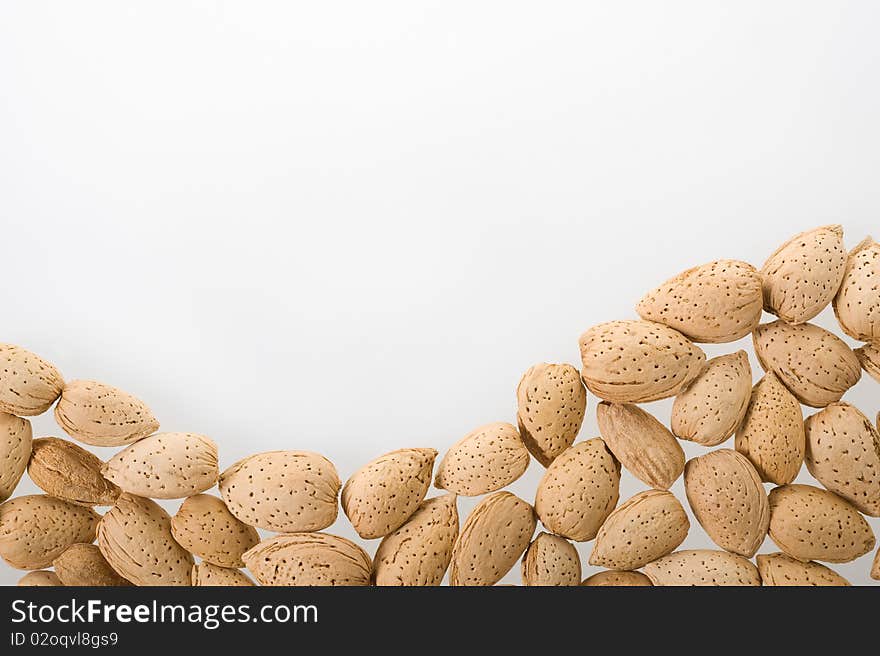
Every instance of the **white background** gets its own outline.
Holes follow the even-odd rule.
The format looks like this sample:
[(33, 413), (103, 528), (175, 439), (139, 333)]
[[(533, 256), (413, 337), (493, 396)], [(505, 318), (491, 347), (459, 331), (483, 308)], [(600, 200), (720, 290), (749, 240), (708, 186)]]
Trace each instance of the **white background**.
[[(760, 264), (776, 246), (796, 232), (829, 222), (844, 223), (848, 248), (880, 227), (879, 4), (851, 2), (406, 2), (253, 3), (249, 2), (3, 2), (0, 7), (0, 271), (4, 285), (0, 340), (24, 345), (54, 362), (68, 379), (91, 378), (117, 385), (146, 399), (167, 430), (203, 432), (220, 443), (222, 468), (250, 453), (274, 449), (310, 449), (331, 457), (343, 479), (375, 455), (404, 446), (432, 446), (441, 451), (483, 422), (515, 419), (515, 388), (523, 371), (538, 361), (578, 362), (577, 337), (593, 323), (634, 316), (633, 306), (645, 291), (684, 268), (724, 256)], [(845, 397), (872, 417), (880, 407), (879, 384), (867, 377)], [(542, 469), (535, 461), (511, 490), (531, 501)], [(835, 568), (855, 583), (867, 583), (872, 555)], [(49, 414), (35, 420), (35, 435), (61, 434)], [(580, 440), (597, 435), (592, 396)], [(695, 522), (685, 547), (712, 546)], [(644, 487), (627, 473), (620, 492), (623, 500)], [(22, 574), (0, 564), (0, 583), (14, 583)], [(751, 346), (747, 340), (706, 350), (711, 355)], [(647, 408), (668, 422), (669, 402)], [(343, 517), (331, 531), (354, 535)], [(474, 501), (461, 499), (462, 521)], [(818, 323), (836, 326), (829, 310)], [(25, 477), (18, 494), (35, 490)], [(685, 444), (689, 458), (705, 450)], [(519, 583), (518, 567), (504, 580)], [(684, 500), (681, 480), (672, 489)]]

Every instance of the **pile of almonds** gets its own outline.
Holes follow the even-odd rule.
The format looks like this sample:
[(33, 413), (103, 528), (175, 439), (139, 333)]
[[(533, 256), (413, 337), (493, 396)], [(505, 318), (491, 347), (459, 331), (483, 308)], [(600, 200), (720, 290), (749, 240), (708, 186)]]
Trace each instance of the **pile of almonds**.
[[(256, 453), (220, 472), (216, 443), (201, 434), (157, 432), (160, 424), (142, 401), (115, 387), (92, 381), (65, 381), (54, 366), (21, 347), (0, 344), (0, 556), (12, 567), (30, 571), (19, 585), (111, 586), (128, 585), (351, 585), (439, 585), (448, 571), (450, 585), (495, 585), (519, 560), (525, 585), (849, 585), (825, 563), (851, 562), (875, 548), (875, 536), (863, 515), (880, 517), (880, 438), (877, 427), (860, 410), (841, 399), (865, 371), (880, 381), (880, 245), (868, 238), (847, 254), (840, 226), (826, 226), (797, 235), (772, 254), (760, 271), (743, 261), (719, 260), (687, 270), (648, 293), (635, 307), (639, 317), (590, 327), (580, 338), (581, 372), (568, 364), (536, 364), (525, 373), (517, 389), (517, 425), (498, 421), (475, 429), (451, 447), (436, 466), (433, 448), (406, 448), (379, 456), (342, 483), (332, 462), (317, 453), (291, 450)], [(729, 343), (751, 334), (763, 376), (754, 386), (749, 359), (743, 350), (708, 360), (697, 343)], [(682, 501), (667, 490), (682, 475), (691, 512), (718, 550), (677, 550), (692, 529)], [(533, 456), (545, 469), (532, 504), (503, 489), (524, 474)], [(321, 531), (336, 522), (339, 505), (363, 540), (380, 540), (372, 558), (353, 541)], [(53, 407), (56, 422), (73, 441), (52, 437), (33, 439), (29, 418)], [(831, 302), (843, 333), (865, 345), (854, 351), (837, 336), (809, 322)], [(601, 436), (577, 442), (590, 394), (598, 398), (596, 417)], [(674, 397), (669, 427), (636, 404)], [(594, 541), (588, 563), (604, 570), (581, 582), (581, 563), (573, 542)], [(622, 467), (644, 484), (647, 489), (620, 502), (619, 491)], [(11, 498), (25, 471), (44, 494)], [(460, 527), (456, 496), (483, 497)], [(122, 448), (107, 463), (79, 445)], [(704, 454), (687, 461), (679, 439), (707, 447)], [(173, 518), (153, 499), (184, 499)], [(803, 465), (823, 487), (793, 483)], [(779, 551), (754, 558), (768, 535)], [(880, 552), (870, 575), (880, 581)], [(426, 499), (432, 484), (446, 493)], [(779, 319), (760, 325), (765, 310)], [(805, 421), (802, 405), (817, 409)], [(734, 448), (718, 448), (732, 437)], [(216, 485), (220, 496), (205, 493)]]

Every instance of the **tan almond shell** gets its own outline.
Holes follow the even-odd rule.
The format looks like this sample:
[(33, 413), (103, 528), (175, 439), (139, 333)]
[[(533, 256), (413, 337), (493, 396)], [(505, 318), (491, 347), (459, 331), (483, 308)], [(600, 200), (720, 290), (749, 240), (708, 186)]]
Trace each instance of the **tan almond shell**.
[(607, 570), (598, 572), (594, 574), (582, 581), (581, 586), (595, 587), (649, 587), (653, 586), (650, 579), (645, 575), (640, 572), (630, 571)]
[(643, 320), (660, 323), (676, 330), (695, 342), (720, 343), (735, 341), (750, 333), (759, 322), (763, 308), (762, 277), (752, 265), (736, 260), (717, 260), (687, 270), (668, 280), (641, 299), (635, 309)]
[(45, 570), (35, 570), (27, 573), (18, 581), (17, 586), (26, 587), (57, 587), (64, 585), (53, 571)]
[(614, 509), (619, 499), (620, 465), (602, 440), (596, 437), (574, 445), (557, 457), (547, 469), (540, 481), (536, 493), (535, 510), (542, 523), (549, 531), (574, 541), (581, 542), (592, 540), (607, 517)]
[(34, 439), (32, 452), (28, 466), (28, 474), (32, 481), (48, 494), (80, 505), (91, 506), (109, 506), (114, 504), (120, 493), (119, 487), (104, 478), (101, 472), (104, 463), (96, 455), (69, 441), (52, 437)]
[(796, 477), (803, 463), (805, 451), (805, 434), (803, 412), (800, 403), (782, 383), (771, 370), (753, 388), (746, 414), (736, 434), (735, 449), (749, 459), (763, 481), (781, 485), (792, 482)]
[(117, 573), (137, 586), (190, 586), (193, 561), (191, 554), (175, 541), (171, 532), (171, 517), (157, 504), (151, 500), (123, 492), (112, 508), (103, 517), (98, 527), (98, 546), (106, 560)]
[(526, 470), (530, 461), (529, 453), (519, 435), (517, 428), (506, 422), (496, 422), (482, 426), (471, 432), (452, 446), (438, 465), (434, 486), (462, 496), (478, 496), (499, 490), (518, 479)]
[(678, 332), (664, 325), (646, 321), (626, 320), (600, 324), (586, 331), (579, 340), (583, 368), (581, 374), (587, 389), (603, 400), (622, 403), (642, 403), (675, 396), (683, 390), (701, 371), (705, 362), (705, 353)]
[(746, 352), (741, 350), (735, 353), (714, 358), (708, 361), (700, 374), (674, 401), (671, 416), (671, 430), (676, 437), (706, 446), (717, 446), (733, 435), (745, 415), (751, 393), (752, 373)]
[(589, 561), (590, 565), (619, 570), (635, 570), (675, 550), (686, 538), (691, 524), (683, 507), (672, 493), (659, 490), (647, 490), (633, 496), (610, 514), (598, 532)]
[(159, 424), (148, 407), (141, 401), (123, 390), (95, 381), (76, 380), (66, 384), (55, 410), (55, 418), (60, 427), (73, 438), (88, 445), (105, 447), (124, 446), (147, 436), (158, 430)]
[(541, 531), (526, 551), (521, 562), (521, 575), (524, 586), (579, 586), (581, 579), (581, 568), (579, 555), (575, 547), (564, 538)]
[(48, 410), (61, 394), (64, 384), (61, 374), (54, 366), (30, 351), (11, 344), (0, 344), (0, 412), (23, 417), (39, 415)]
[(344, 538), (324, 533), (291, 533), (264, 540), (244, 554), (243, 560), (260, 585), (267, 586), (366, 586), (370, 585), (371, 569), (371, 559), (359, 546)]
[(0, 505), (0, 555), (8, 564), (17, 569), (36, 570), (50, 566), (53, 560), (74, 543), (93, 543), (100, 516), (91, 509), (45, 495), (28, 495), (11, 499)]
[(880, 580), (880, 547), (875, 555), (874, 559), (870, 573), (871, 578), (875, 580)]
[(877, 345), (871, 344), (867, 344), (854, 351), (861, 366), (874, 380), (880, 382), (880, 349)]
[(846, 579), (829, 568), (816, 562), (802, 562), (783, 553), (759, 554), (756, 559), (763, 586), (851, 586)]
[(208, 562), (204, 562), (193, 565), (191, 575), (191, 585), (199, 587), (247, 587), (256, 585), (245, 573), (238, 569), (219, 566)]
[(654, 586), (761, 586), (761, 580), (756, 566), (744, 557), (726, 551), (698, 549), (677, 551), (646, 565), (643, 570)]
[(387, 453), (364, 466), (349, 478), (342, 490), (341, 503), (343, 510), (360, 537), (364, 539), (372, 539), (385, 536), (400, 527), (416, 510), (424, 499), (431, 484), (433, 465), (438, 451), (430, 448), (407, 448)]
[(603, 402), (597, 406), (596, 415), (600, 434), (610, 450), (621, 464), (637, 478), (654, 489), (668, 489), (678, 478), (684, 469), (685, 457), (682, 447), (669, 430), (650, 414), (635, 405)]
[(216, 485), (219, 475), (217, 445), (206, 436), (189, 433), (157, 433), (133, 443), (115, 455), (104, 465), (102, 472), (105, 477), (126, 492), (139, 496), (157, 499), (174, 499), (187, 497), (204, 491)]
[(121, 576), (111, 567), (102, 554), (98, 546), (91, 544), (78, 543), (72, 545), (53, 561), (53, 566), (57, 576), (64, 586), (85, 587), (83, 586), (110, 587), (131, 586), (132, 584)]
[(847, 403), (840, 402), (831, 405), (811, 416), (805, 421), (806, 441), (806, 453), (805, 460), (809, 473), (826, 488), (852, 503), (860, 512), (873, 517), (880, 517), (880, 435), (870, 420), (855, 407)]
[(831, 333), (813, 324), (789, 325), (780, 320), (757, 327), (753, 335), (755, 352), (764, 371), (773, 371), (801, 403), (812, 407), (821, 408), (838, 401), (848, 389), (857, 383), (861, 375), (860, 363), (853, 351), (840, 339)]
[(801, 324), (814, 318), (831, 302), (838, 290), (843, 278), (846, 260), (846, 252), (843, 242), (843, 228), (839, 225), (828, 225), (798, 234), (778, 248), (768, 259), (760, 271), (763, 281), (764, 309), (790, 324)]
[(585, 414), (587, 395), (578, 370), (569, 364), (554, 364), (542, 363), (532, 367), (524, 374), (517, 387), (518, 425), (521, 438), (528, 450), (546, 468), (559, 454), (572, 445), (581, 427)]
[(274, 451), (255, 454), (237, 462), (222, 473), (219, 480), (220, 493), (230, 512), (245, 524), (270, 531), (294, 533), (322, 530), (334, 523), (338, 513), (338, 494), (341, 483), (335, 468), (329, 460), (319, 454), (307, 451)]
[(864, 240), (848, 255), (842, 282), (833, 303), (835, 313), (841, 327), (846, 334), (859, 341), (868, 342), (880, 341), (880, 245), (869, 237)]
[(245, 567), (241, 556), (260, 541), (257, 530), (243, 523), (232, 514), (221, 499), (207, 494), (198, 494), (184, 500), (177, 512), (171, 519), (171, 531), (174, 538), (183, 548), (210, 564), (225, 568), (238, 568)]
[(450, 564), (453, 547), (459, 531), (459, 519), (456, 503), (456, 495), (450, 493), (423, 501), (414, 514), (399, 528), (382, 539), (373, 560), (373, 582), (379, 586), (439, 586)]
[(32, 429), (29, 421), (0, 411), (0, 502), (7, 500), (12, 494), (16, 488), (27, 467), (32, 448)]
[(769, 534), (774, 543), (786, 554), (801, 561), (819, 560), (825, 562), (838, 563), (849, 562), (869, 552), (875, 546), (875, 537), (869, 524), (850, 503), (833, 493), (813, 486), (800, 484), (790, 484), (773, 489), (769, 494), (770, 512)]
[(536, 520), (532, 506), (509, 492), (497, 492), (484, 498), (473, 510), (465, 522), (453, 548), (450, 570), (450, 586), (491, 586), (498, 582), (516, 563), (529, 545), (536, 527)]

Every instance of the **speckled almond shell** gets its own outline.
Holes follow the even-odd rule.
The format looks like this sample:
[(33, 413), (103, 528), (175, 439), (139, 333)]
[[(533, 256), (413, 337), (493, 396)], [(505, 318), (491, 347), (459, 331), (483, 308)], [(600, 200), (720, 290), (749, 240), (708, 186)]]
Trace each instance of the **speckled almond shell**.
[(769, 502), (761, 480), (750, 461), (741, 454), (731, 449), (719, 449), (692, 459), (685, 466), (684, 480), (687, 498), (697, 520), (712, 540), (723, 549), (750, 558), (755, 554), (766, 536), (769, 523)]
[(598, 532), (589, 561), (591, 565), (620, 570), (635, 570), (675, 550), (686, 539), (690, 525), (685, 509), (671, 492), (656, 490), (648, 490), (635, 495), (611, 513)]
[(193, 566), (191, 574), (191, 582), (193, 586), (202, 587), (244, 587), (255, 586), (255, 583), (243, 572), (238, 569), (219, 566), (206, 562), (202, 562)]
[(757, 569), (753, 563), (741, 556), (724, 551), (698, 549), (678, 551), (663, 557), (645, 566), (643, 570), (654, 586), (761, 586), (761, 580)]
[(388, 453), (372, 461), (360, 469), (346, 482), (341, 495), (342, 508), (360, 537), (364, 539), (372, 539), (385, 536), (400, 527), (415, 511), (424, 499), (431, 484), (433, 465), (438, 451), (428, 448), (407, 448)]
[(798, 324), (806, 322), (818, 315), (831, 301), (839, 289), (844, 273), (846, 253), (843, 241), (843, 228), (839, 225), (829, 225), (798, 234), (784, 244), (769, 257), (760, 272), (763, 280), (764, 309), (790, 324)]
[(543, 532), (538, 535), (525, 552), (521, 564), (521, 575), (524, 586), (579, 586), (581, 579), (580, 559), (577, 551), (573, 545), (562, 537)]
[(868, 523), (850, 503), (833, 493), (810, 485), (792, 484), (775, 488), (769, 493), (770, 513), (769, 534), (774, 543), (786, 554), (801, 561), (819, 560), (824, 562), (839, 563), (852, 561), (870, 551), (875, 546), (875, 537)]
[(517, 388), (518, 424), (521, 438), (531, 454), (545, 467), (574, 442), (583, 422), (587, 399), (586, 391), (576, 368), (567, 364), (553, 364), (541, 363), (530, 368), (524, 375)]
[(158, 430), (159, 424), (148, 407), (143, 402), (126, 392), (99, 382), (78, 380), (67, 383), (55, 408), (55, 417), (58, 424), (68, 435), (81, 442), (95, 446), (124, 446), (147, 436)]
[(746, 352), (741, 350), (732, 354), (720, 356), (709, 360), (700, 375), (680, 394), (675, 398), (671, 415), (671, 430), (676, 437), (706, 446), (716, 446), (727, 440), (739, 426), (747, 409), (752, 387), (752, 373)]
[(453, 548), (450, 570), (450, 586), (491, 586), (498, 582), (516, 563), (529, 545), (536, 527), (536, 520), (532, 506), (509, 492), (497, 492), (485, 498), (475, 507), (465, 522)]
[(860, 512), (875, 517), (880, 516), (880, 435), (869, 419), (852, 405), (841, 402), (829, 406), (808, 418), (805, 423), (806, 437), (806, 454), (805, 461), (810, 474), (826, 488), (851, 502)]
[(27, 587), (57, 587), (64, 585), (53, 571), (45, 570), (37, 570), (26, 573), (18, 582), (16, 586)]
[(551, 532), (578, 542), (593, 540), (603, 523), (616, 506), (619, 498), (620, 466), (602, 439), (594, 438), (574, 445), (557, 457), (544, 474), (538, 485), (535, 502), (535, 510), (544, 526)]
[(598, 426), (603, 439), (610, 450), (621, 464), (637, 478), (654, 489), (668, 489), (682, 473), (685, 463), (685, 456), (681, 446), (669, 430), (651, 415), (635, 405), (627, 404), (614, 404), (603, 402), (598, 405), (596, 412)]
[(880, 383), (880, 348), (873, 344), (867, 344), (854, 351), (861, 366), (871, 377)]
[(50, 566), (53, 560), (74, 543), (93, 543), (100, 516), (91, 509), (44, 495), (28, 495), (11, 499), (0, 505), (0, 556), (11, 566), (18, 569), (36, 570)]
[(848, 389), (857, 383), (861, 375), (860, 363), (851, 349), (841, 340), (830, 332), (812, 324), (790, 325), (782, 321), (777, 321), (757, 327), (753, 335), (755, 352), (764, 371), (773, 371), (801, 403), (818, 408), (824, 407), (839, 400)]
[(736, 260), (717, 260), (687, 270), (668, 280), (642, 298), (635, 308), (641, 319), (657, 322), (673, 328), (695, 342), (720, 343), (735, 341), (750, 333), (760, 321), (763, 305), (761, 276), (752, 265)]
[(880, 580), (880, 547), (875, 555), (874, 559), (870, 573), (871, 578), (875, 580)]
[(594, 587), (650, 587), (653, 585), (648, 577), (640, 572), (632, 571), (625, 571), (608, 570), (595, 573), (581, 582), (581, 586)]
[(373, 561), (373, 578), (376, 586), (439, 586), (450, 562), (453, 547), (459, 531), (459, 520), (455, 494), (446, 494), (422, 502), (417, 511), (399, 528), (382, 539)]
[(306, 451), (276, 451), (255, 454), (236, 463), (221, 474), (219, 482), (220, 493), (230, 512), (245, 524), (272, 531), (289, 533), (321, 530), (333, 524), (338, 514), (338, 494), (341, 483), (335, 468), (331, 462), (319, 454)]
[(114, 587), (131, 586), (132, 584), (117, 573), (109, 564), (101, 553), (99, 547), (93, 544), (78, 543), (71, 546), (53, 561), (54, 570), (63, 585), (80, 587), (87, 586), (101, 587), (106, 586)]
[(17, 346), (9, 344), (0, 344), (0, 412), (21, 416), (35, 416), (43, 413), (58, 399), (64, 386), (64, 382), (59, 372), (54, 366), (33, 353)]
[(842, 282), (833, 303), (835, 313), (841, 327), (846, 334), (859, 341), (868, 342), (880, 341), (880, 245), (869, 237), (863, 241), (848, 255)]
[(749, 459), (763, 481), (782, 485), (792, 482), (800, 470), (803, 463), (805, 450), (805, 434), (802, 408), (800, 404), (773, 372), (769, 372), (754, 386), (746, 415), (736, 434), (735, 449)]
[(803, 562), (780, 553), (758, 555), (756, 559), (763, 586), (849, 586), (850, 584), (847, 580), (826, 566), (813, 562)]
[(0, 502), (4, 501), (12, 495), (27, 467), (32, 447), (32, 429), (29, 421), (0, 411)]
[(32, 481), (49, 495), (82, 505), (91, 506), (109, 506), (114, 504), (120, 493), (120, 489), (114, 484), (104, 478), (100, 471), (104, 464), (97, 456), (73, 443), (59, 438), (48, 437), (34, 440), (32, 453), (28, 465), (28, 474)]
[(243, 523), (230, 513), (224, 502), (219, 498), (205, 494), (199, 494), (185, 499), (171, 520), (171, 531), (174, 538), (185, 549), (208, 563), (225, 568), (236, 568), (245, 567), (241, 556), (260, 541), (256, 529)]
[(280, 535), (263, 541), (244, 554), (243, 560), (260, 585), (269, 586), (366, 586), (370, 584), (371, 564), (369, 556), (358, 546), (347, 539), (324, 533), (294, 533), (286, 535)]
[(102, 469), (103, 476), (126, 492), (140, 496), (158, 499), (169, 499), (184, 498), (204, 491), (216, 485), (219, 474), (217, 445), (206, 436), (189, 433), (158, 433), (138, 441), (112, 457)]
[(102, 518), (98, 528), (98, 545), (103, 556), (117, 573), (137, 586), (189, 586), (191, 581), (192, 555), (174, 540), (171, 531), (171, 519), (164, 509), (151, 500), (123, 492), (112, 508)]
[(434, 486), (462, 496), (478, 496), (498, 490), (517, 480), (526, 470), (530, 460), (529, 453), (514, 426), (503, 421), (485, 425), (471, 432), (451, 447), (438, 465)]
[(600, 324), (586, 331), (579, 339), (582, 362), (582, 378), (588, 390), (606, 401), (625, 403), (642, 403), (675, 396), (699, 374), (705, 362), (705, 353), (685, 338), (681, 333), (661, 324), (645, 321), (625, 320)]

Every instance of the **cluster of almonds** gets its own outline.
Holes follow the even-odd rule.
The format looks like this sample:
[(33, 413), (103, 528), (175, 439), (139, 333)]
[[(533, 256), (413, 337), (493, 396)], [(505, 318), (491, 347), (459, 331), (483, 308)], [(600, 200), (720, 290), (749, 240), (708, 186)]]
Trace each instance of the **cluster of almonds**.
[[(841, 398), (860, 378), (862, 368), (880, 381), (880, 246), (868, 238), (847, 255), (839, 225), (799, 234), (775, 252), (760, 271), (741, 261), (721, 260), (690, 269), (650, 292), (636, 307), (641, 320), (614, 321), (590, 328), (580, 339), (582, 372), (567, 364), (539, 364), (526, 371), (517, 390), (518, 426), (501, 422), (479, 427), (450, 448), (434, 471), (435, 449), (411, 448), (388, 453), (363, 466), (343, 486), (331, 461), (306, 451), (274, 451), (249, 456), (220, 473), (216, 445), (203, 435), (157, 432), (159, 425), (145, 404), (117, 388), (95, 382), (65, 382), (53, 365), (16, 346), (0, 345), (0, 500), (9, 499), (24, 472), (47, 494), (13, 498), (0, 505), (0, 556), (13, 567), (31, 571), (22, 585), (254, 585), (244, 566), (261, 585), (439, 585), (448, 569), (451, 585), (494, 585), (520, 560), (526, 585), (576, 585), (582, 582), (580, 560), (572, 542), (594, 541), (589, 563), (606, 569), (588, 578), (583, 585), (842, 585), (848, 582), (823, 563), (849, 562), (872, 550), (876, 539), (862, 514), (880, 517), (880, 436), (871, 421)], [(27, 417), (46, 412), (57, 400), (54, 417), (68, 436), (86, 445), (126, 447), (105, 463), (73, 442), (51, 437), (33, 440)], [(678, 550), (691, 527), (684, 507), (668, 489), (683, 474), (689, 507), (718, 550)], [(709, 360), (695, 343), (727, 343), (751, 334), (764, 375), (756, 385), (744, 350)], [(532, 505), (503, 489), (524, 474), (532, 456), (546, 468)], [(341, 498), (342, 509), (362, 539), (381, 539), (374, 558), (348, 539), (321, 532), (335, 522)], [(866, 345), (854, 351), (830, 332), (808, 322), (832, 301), (842, 330)], [(597, 420), (601, 437), (574, 443), (585, 415), (588, 391), (599, 398)], [(621, 466), (650, 488), (618, 505)], [(636, 404), (674, 397), (670, 429)], [(718, 448), (687, 462), (678, 439), (716, 448), (735, 434), (735, 449)], [(456, 496), (484, 496), (459, 529)], [(792, 483), (803, 465), (825, 488)], [(185, 499), (173, 518), (151, 499)], [(781, 552), (753, 558), (768, 534)], [(426, 499), (432, 480), (446, 495)], [(759, 326), (763, 309), (780, 318)], [(804, 421), (801, 404), (821, 409)], [(880, 553), (870, 575), (880, 580)], [(256, 528), (277, 534), (261, 541)], [(220, 497), (203, 494), (217, 483)], [(546, 531), (534, 537), (538, 519)], [(112, 506), (102, 517), (94, 507)]]

